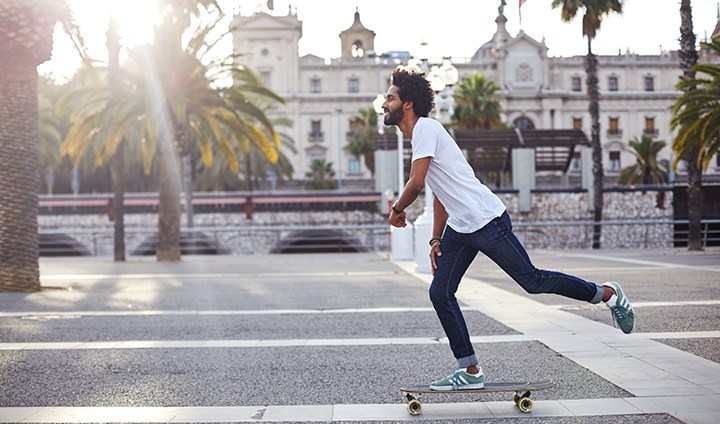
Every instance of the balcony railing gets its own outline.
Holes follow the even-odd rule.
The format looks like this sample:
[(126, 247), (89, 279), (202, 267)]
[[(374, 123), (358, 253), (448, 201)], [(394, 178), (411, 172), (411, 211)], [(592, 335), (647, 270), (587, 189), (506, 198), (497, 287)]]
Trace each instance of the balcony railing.
[(308, 137), (310, 142), (320, 142), (324, 141), (324, 132), (320, 131), (314, 131), (309, 133)]

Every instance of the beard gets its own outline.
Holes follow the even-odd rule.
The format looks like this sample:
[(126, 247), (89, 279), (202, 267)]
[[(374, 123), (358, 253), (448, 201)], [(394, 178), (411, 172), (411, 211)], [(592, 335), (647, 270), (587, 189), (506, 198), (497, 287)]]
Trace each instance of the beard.
[(384, 121), (384, 125), (389, 126), (394, 125), (398, 125), (399, 123), (402, 119), (404, 115), (404, 112), (401, 106), (397, 108), (389, 111), (388, 116)]

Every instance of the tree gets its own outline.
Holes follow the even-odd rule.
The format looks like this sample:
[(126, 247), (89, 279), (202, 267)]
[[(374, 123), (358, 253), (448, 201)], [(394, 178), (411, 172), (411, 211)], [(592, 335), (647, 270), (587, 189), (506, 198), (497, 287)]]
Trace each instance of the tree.
[(619, 178), (618, 183), (623, 185), (642, 184), (647, 185), (668, 183), (668, 177), (667, 169), (659, 162), (657, 157), (660, 152), (666, 145), (665, 141), (659, 140), (653, 140), (653, 138), (647, 135), (643, 135), (639, 141), (636, 136), (629, 142), (629, 146), (633, 149), (632, 153), (636, 156), (636, 164), (625, 168), (621, 172)]
[(683, 74), (677, 87), (685, 93), (676, 103), (673, 108), (673, 127), (682, 126), (680, 133), (673, 142), (673, 149), (678, 153), (674, 167), (679, 160), (685, 160), (687, 167), (688, 186), (687, 190), (688, 200), (688, 250), (702, 250), (701, 229), (702, 207), (703, 198), (702, 189), (702, 174), (700, 149), (706, 134), (699, 130), (700, 126), (696, 125), (703, 106), (698, 100), (702, 100), (703, 94), (694, 92), (701, 81), (695, 81), (696, 69), (698, 58), (696, 47), (696, 39), (693, 29), (692, 12), (690, 0), (682, 0), (680, 8), (681, 25), (680, 30), (680, 49), (679, 54), (680, 64)]
[[(5, 0), (0, 3), (0, 55), (0, 88), (2, 92), (0, 99), (0, 189), (0, 291), (35, 291), (40, 289), (38, 256), (37, 215), (39, 180), (38, 139), (38, 83), (37, 66), (50, 58), (55, 23), (59, 21), (83, 54), (82, 39), (66, 4), (62, 1), (49, 2), (40, 0)], [(82, 54), (83, 61), (87, 61), (87, 56)]]
[(363, 158), (366, 166), (374, 176), (375, 166), (374, 161), (375, 147), (375, 143), (377, 135), (377, 114), (371, 106), (370, 108), (358, 110), (358, 114), (351, 119), (351, 127), (354, 131), (355, 135), (345, 148), (345, 150), (357, 159)]
[[(494, 82), (487, 79), (482, 74), (475, 74), (462, 80), (457, 86), (454, 93), (455, 109), (452, 118), (452, 125), (458, 129), (483, 130), (500, 128), (505, 126), (501, 119), (502, 107), (496, 95), (499, 86)], [(484, 169), (477, 163), (482, 159), (488, 161), (500, 160), (506, 154), (503, 148), (491, 147), (479, 147), (468, 150), (468, 159), (471, 164), (475, 168), (479, 178), (487, 184), (494, 181), (499, 187), (501, 179), (501, 172)]]
[(459, 128), (470, 129), (487, 129), (498, 128), (502, 126), (501, 115), (502, 109), (496, 94), (499, 87), (495, 82), (487, 79), (482, 74), (475, 74), (464, 79), (456, 87), (454, 96), (455, 104), (455, 110), (452, 117), (453, 125)]
[[(200, 162), (196, 168), (198, 176), (194, 183), (194, 189), (204, 191), (243, 190), (253, 191), (255, 181), (267, 181), (269, 171), (281, 182), (291, 178), (294, 169), (290, 160), (282, 150), (296, 153), (293, 139), (284, 133), (280, 132), (281, 149), (278, 150), (278, 157), (276, 162), (272, 163), (264, 152), (258, 149), (255, 144), (248, 144), (248, 150), (243, 152), (239, 146), (234, 147), (237, 157), (242, 158), (239, 162), (239, 172), (233, 172), (224, 156), (220, 155), (208, 166)], [(292, 127), (293, 123), (290, 119), (283, 117), (278, 117), (270, 119), (275, 128), (286, 127)], [(244, 181), (239, 179), (240, 174), (244, 176)]]
[(331, 162), (326, 162), (325, 159), (316, 159), (311, 162), (310, 171), (306, 173), (306, 176), (309, 180), (305, 186), (309, 189), (317, 190), (326, 189), (333, 189), (337, 188), (337, 183), (334, 179), (335, 173)]
[[(221, 9), (206, 10), (202, 13), (216, 13), (215, 18), (203, 22), (187, 31), (184, 7), (176, 10), (179, 17), (171, 17), (171, 7), (162, 26), (156, 29), (155, 43), (129, 52), (129, 63), (124, 70), (124, 88), (119, 96), (103, 89), (90, 94), (79, 108), (76, 118), (63, 146), (63, 150), (77, 161), (91, 144), (96, 143), (96, 160), (99, 164), (113, 156), (124, 138), (133, 138), (143, 151), (146, 173), (155, 161), (158, 171), (159, 211), (157, 260), (162, 261), (180, 261), (180, 201), (181, 185), (180, 158), (189, 158), (195, 142), (205, 165), (212, 163), (215, 150), (223, 154), (234, 173), (239, 171), (239, 163), (234, 146), (239, 146), (241, 151), (253, 145), (263, 152), (271, 162), (277, 161), (280, 140), (272, 124), (255, 102), (259, 97), (282, 103), (282, 98), (261, 85), (257, 76), (238, 62), (239, 54), (205, 58), (217, 41), (210, 41), (207, 37), (222, 14)], [(180, 42), (183, 34), (190, 35), (185, 44)], [(185, 171), (189, 175), (192, 169), (186, 164)]]
[(594, 221), (593, 248), (598, 250), (601, 246), (601, 224), (604, 204), (603, 197), (603, 180), (604, 176), (602, 152), (602, 147), (600, 143), (599, 100), (599, 93), (597, 72), (598, 62), (597, 58), (592, 52), (592, 42), (600, 28), (603, 17), (611, 12), (622, 13), (623, 0), (553, 0), (552, 8), (561, 8), (561, 19), (566, 22), (572, 21), (580, 10), (584, 12), (583, 19), (582, 32), (588, 43), (588, 52), (585, 58), (586, 81), (589, 99), (589, 112), (591, 119), (591, 142), (593, 166), (593, 177)]

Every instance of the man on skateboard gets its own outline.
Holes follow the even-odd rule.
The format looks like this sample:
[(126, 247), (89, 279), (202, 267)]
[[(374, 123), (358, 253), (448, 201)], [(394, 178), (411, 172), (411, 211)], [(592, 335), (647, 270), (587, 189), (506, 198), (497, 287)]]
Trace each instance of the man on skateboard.
[(457, 361), (457, 371), (450, 375), (431, 384), (433, 390), (483, 389), (485, 379), (472, 345), (464, 318), (455, 295), (461, 279), (479, 251), (492, 260), (529, 293), (551, 293), (595, 304), (603, 301), (610, 308), (614, 324), (627, 334), (632, 332), (635, 324), (635, 313), (617, 281), (598, 285), (567, 274), (535, 268), (525, 249), (513, 233), (511, 220), (502, 201), (487, 187), (479, 181), (457, 145), (442, 125), (428, 116), (434, 105), (434, 93), (423, 74), (399, 68), (392, 73), (391, 85), (387, 91), (383, 105), (385, 125), (397, 125), (406, 137), (411, 138), (412, 158), (409, 180), (398, 199), (392, 206), (389, 218), (390, 226), (401, 227), (407, 226), (405, 209), (414, 202), (427, 183), (435, 195), (430, 257), (434, 277), (430, 289), (430, 298), (449, 341), (451, 349)]

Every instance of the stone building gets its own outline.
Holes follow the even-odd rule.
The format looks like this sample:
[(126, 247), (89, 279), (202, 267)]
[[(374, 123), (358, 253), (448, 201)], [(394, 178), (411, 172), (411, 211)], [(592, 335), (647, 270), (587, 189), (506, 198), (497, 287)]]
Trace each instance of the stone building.
[[(375, 96), (386, 91), (392, 70), (411, 59), (410, 52), (376, 52), (374, 46), (375, 32), (363, 26), (358, 10), (348, 29), (340, 33), (341, 49), (339, 58), (323, 58), (312, 55), (298, 56), (298, 44), (302, 34), (302, 23), (291, 9), (284, 17), (259, 11), (251, 16), (235, 16), (234, 44), (237, 50), (246, 54), (243, 59), (247, 65), (258, 73), (265, 84), (286, 99), (287, 103), (279, 112), (295, 122), (288, 134), (295, 142), (297, 152), (290, 155), (295, 171), (293, 179), (303, 180), (313, 158), (332, 162), (343, 189), (373, 189), (372, 175), (361, 160), (347, 154), (343, 148), (353, 136), (350, 121), (362, 109), (371, 108)], [(583, 129), (589, 136), (590, 128), (583, 56), (565, 57), (548, 57), (548, 46), (521, 31), (513, 37), (506, 29), (507, 18), (501, 14), (496, 19), (497, 30), (492, 38), (480, 46), (472, 58), (451, 58), (461, 79), (479, 72), (498, 83), (505, 121), (520, 129)], [(671, 106), (680, 94), (674, 87), (681, 74), (677, 51), (668, 51), (658, 55), (640, 55), (625, 51), (611, 56), (599, 56), (600, 118), (605, 174), (611, 184), (616, 179), (621, 169), (636, 162), (626, 145), (630, 139), (647, 134), (671, 144)], [(446, 93), (441, 93), (436, 102), (440, 107), (437, 118), (448, 122)], [(709, 179), (720, 177), (720, 159), (714, 158), (707, 172)], [(580, 175), (580, 161), (578, 156), (569, 166), (568, 175)], [(700, 61), (720, 63), (720, 58), (702, 50)], [(661, 154), (661, 159), (672, 160), (672, 152), (668, 146)], [(425, 64), (440, 62), (426, 59)]]

